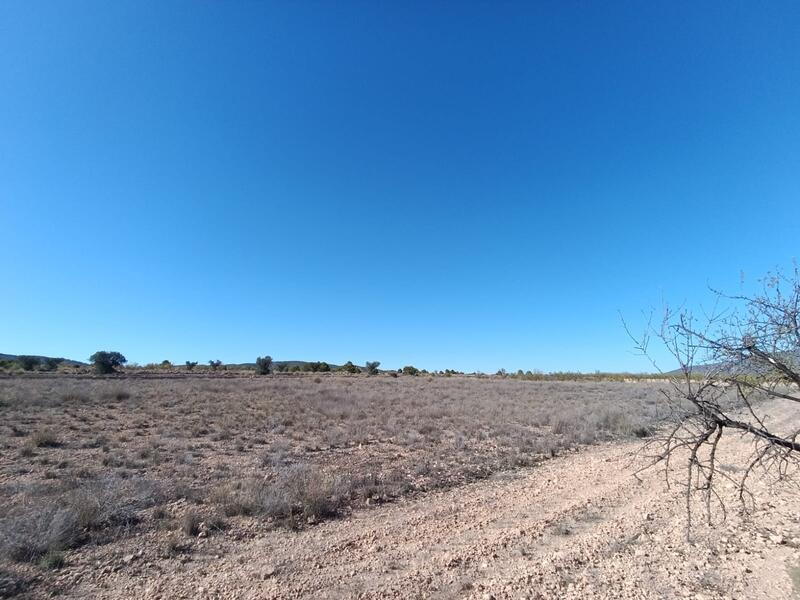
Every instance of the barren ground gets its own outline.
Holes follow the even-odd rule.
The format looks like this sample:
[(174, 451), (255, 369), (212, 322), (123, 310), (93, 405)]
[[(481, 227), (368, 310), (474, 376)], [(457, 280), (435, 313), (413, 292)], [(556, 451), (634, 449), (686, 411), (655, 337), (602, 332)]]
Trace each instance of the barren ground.
[[(691, 543), (685, 540), (686, 513), (679, 489), (666, 490), (662, 472), (646, 471), (639, 482), (631, 475), (638, 463), (632, 456), (641, 441), (604, 441), (588, 446), (514, 470), (497, 470), (487, 478), (399, 495), (391, 502), (374, 506), (351, 506), (337, 518), (291, 530), (267, 525), (256, 515), (231, 515), (219, 531), (202, 522), (194, 534), (183, 533), (165, 554), (165, 540), (175, 540), (175, 523), (195, 506), (204, 519), (213, 503), (171, 496), (161, 504), (163, 527), (131, 522), (130, 531), (68, 550), (64, 567), (50, 572), (35, 566), (9, 565), (10, 572), (29, 578), (21, 597), (126, 598), (573, 598), (601, 597), (616, 598), (791, 598), (800, 577), (800, 503), (796, 485), (755, 481), (758, 504), (755, 513), (743, 518), (734, 499), (729, 497), (727, 521), (710, 528), (701, 522), (698, 502)], [(724, 443), (720, 460), (731, 473), (752, 448), (743, 440), (732, 436)], [(796, 424), (796, 407), (788, 403), (771, 403), (767, 409), (777, 427)], [(352, 450), (353, 460), (371, 451), (369, 444)], [(9, 486), (9, 468), (3, 484)]]

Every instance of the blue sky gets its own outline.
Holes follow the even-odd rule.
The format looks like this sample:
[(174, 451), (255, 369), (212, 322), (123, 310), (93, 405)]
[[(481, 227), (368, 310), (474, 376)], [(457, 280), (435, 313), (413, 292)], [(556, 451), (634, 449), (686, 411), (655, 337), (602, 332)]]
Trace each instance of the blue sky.
[(797, 255), (800, 167), (800, 4), (789, 2), (472, 3), (292, 2), (5, 2), (0, 3), (0, 236), (4, 257), (0, 291), (0, 352), (58, 355), (84, 359), (97, 349), (121, 350), (131, 361), (252, 361), (256, 355), (335, 362), (379, 360), (388, 368), (411, 364), (430, 369), (648, 370), (648, 363), (634, 355), (617, 312), (636, 324), (642, 311), (667, 301), (697, 305), (707, 297), (707, 284), (737, 290), (776, 266), (785, 266)]

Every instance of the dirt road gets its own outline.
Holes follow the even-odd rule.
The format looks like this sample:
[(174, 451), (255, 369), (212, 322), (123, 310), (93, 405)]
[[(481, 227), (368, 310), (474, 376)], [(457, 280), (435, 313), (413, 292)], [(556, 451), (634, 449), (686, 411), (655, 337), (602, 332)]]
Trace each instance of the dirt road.
[[(800, 498), (796, 487), (757, 485), (759, 505), (755, 514), (743, 520), (732, 500), (727, 522), (711, 530), (700, 522), (693, 531), (693, 543), (685, 542), (685, 510), (678, 491), (666, 491), (661, 473), (647, 472), (640, 483), (631, 474), (630, 454), (635, 444), (591, 448), (549, 461), (537, 467), (409, 501), (356, 512), (352, 517), (319, 525), (296, 533), (278, 531), (236, 542), (223, 535), (210, 537), (184, 562), (153, 558), (130, 547), (114, 567), (90, 571), (108, 556), (85, 557), (86, 567), (69, 585), (73, 596), (116, 598), (550, 598), (793, 598), (800, 571)], [(733, 472), (750, 448), (745, 441), (731, 436), (722, 452), (722, 463)], [(796, 405), (775, 404), (771, 408), (774, 418), (788, 420), (796, 413)]]

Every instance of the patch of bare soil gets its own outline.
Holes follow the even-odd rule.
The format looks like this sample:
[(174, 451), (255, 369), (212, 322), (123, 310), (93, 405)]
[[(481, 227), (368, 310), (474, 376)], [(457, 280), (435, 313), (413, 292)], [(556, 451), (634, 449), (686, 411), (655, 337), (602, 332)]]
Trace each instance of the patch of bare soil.
[[(640, 445), (629, 443), (594, 447), (504, 475), (368, 510), (358, 510), (346, 519), (330, 521), (295, 532), (257, 529), (247, 534), (244, 518), (226, 531), (212, 532), (206, 523), (199, 523), (190, 549), (179, 546), (165, 550), (157, 532), (75, 552), (66, 568), (36, 590), (74, 598), (534, 598), (792, 598), (800, 559), (800, 505), (796, 484), (761, 479), (752, 484), (759, 502), (753, 514), (741, 515), (732, 489), (723, 490), (728, 502), (727, 520), (712, 528), (696, 519), (690, 542), (685, 539), (686, 513), (679, 489), (666, 490), (662, 472), (646, 471), (639, 482), (632, 474), (637, 463), (630, 455)], [(753, 449), (747, 440), (730, 436), (720, 450), (723, 467), (734, 472)], [(773, 419), (787, 423), (796, 422), (796, 405), (776, 402), (768, 407)], [(179, 514), (181, 500), (167, 507)]]

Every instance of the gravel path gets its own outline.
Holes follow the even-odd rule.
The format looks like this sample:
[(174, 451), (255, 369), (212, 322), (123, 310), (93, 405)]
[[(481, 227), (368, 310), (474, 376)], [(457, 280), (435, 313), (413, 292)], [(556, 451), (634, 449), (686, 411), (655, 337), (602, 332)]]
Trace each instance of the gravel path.
[[(233, 540), (224, 534), (209, 538), (185, 561), (139, 555), (134, 547), (88, 553), (62, 581), (70, 596), (86, 598), (479, 598), (793, 598), (793, 580), (800, 578), (800, 497), (797, 488), (784, 484), (770, 488), (763, 481), (757, 485), (759, 505), (755, 513), (743, 521), (732, 499), (727, 521), (713, 529), (697, 524), (692, 543), (685, 542), (685, 512), (678, 490), (666, 491), (661, 472), (645, 472), (641, 482), (632, 477), (631, 453), (637, 444), (615, 445), (591, 448), (504, 476), (407, 501), (355, 512), (350, 518), (329, 522), (295, 533), (283, 531), (260, 533), (253, 539)], [(721, 460), (732, 471), (751, 449), (745, 441), (731, 436), (722, 450)], [(776, 403), (770, 407), (774, 418), (787, 422), (796, 417), (796, 405)]]

